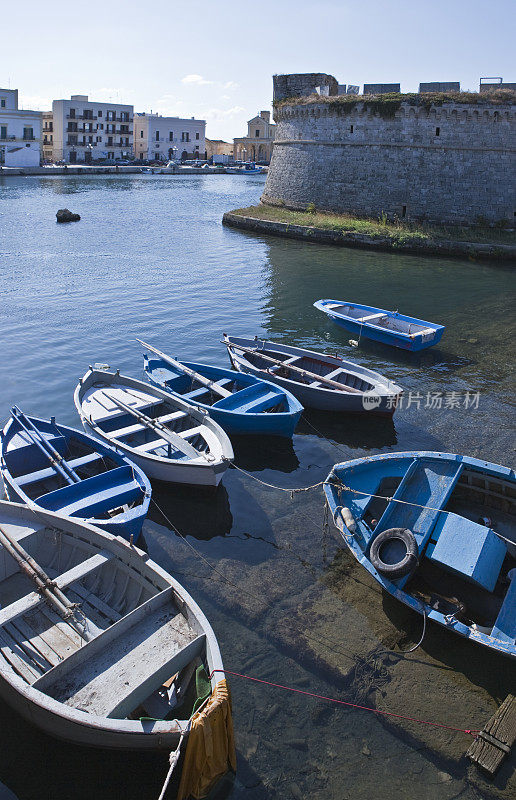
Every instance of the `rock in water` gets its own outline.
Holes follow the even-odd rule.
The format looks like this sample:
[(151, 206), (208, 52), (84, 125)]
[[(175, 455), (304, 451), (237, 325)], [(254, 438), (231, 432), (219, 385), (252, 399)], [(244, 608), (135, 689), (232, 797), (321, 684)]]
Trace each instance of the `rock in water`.
[(57, 222), (60, 223), (78, 221), (80, 220), (80, 215), (72, 212), (67, 209), (61, 209), (57, 211), (56, 216)]

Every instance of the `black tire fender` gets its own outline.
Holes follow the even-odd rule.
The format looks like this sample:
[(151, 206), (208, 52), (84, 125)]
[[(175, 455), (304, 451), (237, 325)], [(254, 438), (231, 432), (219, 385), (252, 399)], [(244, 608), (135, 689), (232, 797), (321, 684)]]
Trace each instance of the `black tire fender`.
[[(417, 542), (413, 534), (409, 529), (403, 528), (392, 528), (384, 531), (377, 535), (373, 541), (370, 548), (370, 561), (378, 572), (392, 579), (397, 579), (407, 575), (415, 570), (419, 562), (419, 554)], [(406, 550), (405, 556), (399, 561), (395, 563), (385, 563), (381, 558), (380, 554), (382, 546), (386, 543), (393, 540), (398, 540), (402, 542)]]

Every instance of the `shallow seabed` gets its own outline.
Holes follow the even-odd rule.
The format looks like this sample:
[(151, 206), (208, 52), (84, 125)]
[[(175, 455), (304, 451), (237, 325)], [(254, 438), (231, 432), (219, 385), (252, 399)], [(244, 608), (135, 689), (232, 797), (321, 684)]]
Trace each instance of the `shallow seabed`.
[[(512, 371), (514, 280), (509, 267), (339, 249), (246, 234), (220, 226), (222, 212), (258, 201), (264, 178), (233, 176), (139, 176), (0, 179), (0, 310), (3, 362), (0, 384), (0, 419), (4, 419), (14, 401), (28, 412), (78, 425), (71, 395), (78, 378), (96, 360), (138, 376), (142, 373), (141, 349), (134, 340), (137, 335), (178, 357), (227, 365), (227, 356), (219, 340), (222, 333), (267, 335), (278, 340), (340, 352), (387, 375), (406, 388), (404, 404), (392, 421), (307, 415), (292, 441), (235, 439), (236, 464), (259, 479), (291, 489), (321, 482), (335, 462), (382, 451), (421, 449), (460, 452), (513, 466), (514, 375)], [(294, 496), (267, 488), (240, 471), (230, 470), (215, 495), (155, 485), (152, 512), (143, 529), (150, 556), (174, 574), (196, 598), (215, 627), (226, 669), (303, 690), (460, 728), (480, 729), (515, 684), (515, 666), (431, 624), (419, 650), (403, 655), (420, 638), (423, 620), (384, 594), (344, 549), (336, 530), (324, 528), (321, 489)], [(224, 792), (234, 800), (404, 798), (431, 800), (516, 797), (515, 755), (491, 783), (464, 759), (471, 736), (360, 711), (230, 676), (239, 763), (237, 778)], [(0, 779), (25, 800), (48, 798), (155, 800), (167, 772), (166, 754), (147, 756), (90, 751), (58, 742), (31, 727), (2, 705), (0, 709)], [(349, 347), (349, 335), (311, 306), (315, 299), (331, 297), (399, 310), (447, 326), (440, 348), (412, 355), (362, 341), (358, 350)], [(55, 225), (55, 211), (66, 206), (82, 215), (78, 224)], [(439, 409), (428, 407), (427, 393), (444, 392)]]

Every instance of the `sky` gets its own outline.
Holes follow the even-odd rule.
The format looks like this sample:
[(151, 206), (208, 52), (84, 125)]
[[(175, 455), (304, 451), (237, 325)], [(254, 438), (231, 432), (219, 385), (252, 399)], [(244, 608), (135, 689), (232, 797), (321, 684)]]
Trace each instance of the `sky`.
[(0, 34), (0, 86), (19, 89), (20, 107), (48, 111), (53, 99), (69, 98), (71, 94), (86, 94), (92, 100), (133, 104), (136, 111), (152, 111), (165, 115), (206, 119), (206, 137), (229, 140), (247, 134), (246, 122), (262, 110), (271, 108), (273, 73), (324, 72), (334, 75), (341, 84), (401, 83), (401, 91), (417, 91), (420, 81), (460, 81), (462, 90), (477, 90), (480, 77), (502, 76), (506, 82), (516, 82), (514, 51), (516, 8), (515, 0), (402, 0), (349, 2), (293, 0), (262, 0), (258, 3), (195, 1), (145, 4), (139, 0), (77, 4), (64, 0), (28, 0), (9, 5), (8, 26)]

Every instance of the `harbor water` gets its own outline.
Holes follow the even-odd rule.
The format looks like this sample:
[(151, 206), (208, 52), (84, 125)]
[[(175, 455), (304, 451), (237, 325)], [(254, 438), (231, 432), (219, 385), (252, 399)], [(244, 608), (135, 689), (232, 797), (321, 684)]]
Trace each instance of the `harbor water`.
[[(383, 451), (427, 450), (463, 453), (510, 466), (514, 465), (514, 274), (508, 266), (334, 248), (240, 232), (220, 225), (223, 212), (257, 202), (265, 180), (259, 176), (116, 175), (0, 178), (0, 324), (3, 359), (0, 374), (0, 417), (3, 423), (13, 402), (29, 413), (78, 427), (72, 396), (75, 385), (90, 363), (103, 362), (141, 378), (143, 358), (136, 336), (184, 360), (229, 365), (221, 333), (267, 336), (276, 340), (342, 354), (388, 376), (405, 388), (403, 403), (392, 419), (305, 414), (292, 440), (234, 439), (235, 463), (215, 493), (156, 486), (143, 538), (151, 557), (172, 573), (200, 604), (213, 625), (227, 670), (296, 689), (294, 693), (230, 675), (238, 760), (237, 779), (223, 781), (217, 796), (234, 800), (410, 798), (437, 800), (516, 797), (514, 754), (490, 782), (465, 759), (471, 735), (312, 698), (308, 692), (460, 729), (481, 729), (516, 683), (513, 664), (430, 624), (419, 649), (405, 654), (422, 636), (422, 619), (383, 593), (346, 551), (334, 527), (325, 525), (322, 489), (293, 494), (269, 488), (264, 482), (288, 489), (319, 484), (336, 462)], [(168, 766), (167, 754), (134, 755), (87, 750), (47, 737), (0, 703), (0, 780), (21, 799), (157, 800)], [(413, 355), (362, 340), (358, 348), (350, 347), (348, 334), (312, 307), (315, 299), (328, 297), (379, 306), (446, 325), (440, 346)], [(57, 226), (54, 213), (63, 206), (82, 215), (78, 223)]]

